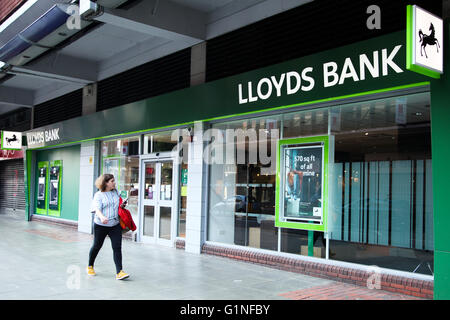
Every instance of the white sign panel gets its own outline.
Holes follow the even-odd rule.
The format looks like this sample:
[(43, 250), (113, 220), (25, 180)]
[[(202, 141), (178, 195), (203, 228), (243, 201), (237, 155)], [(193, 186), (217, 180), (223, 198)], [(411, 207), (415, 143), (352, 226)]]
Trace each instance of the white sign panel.
[(1, 149), (18, 150), (22, 149), (22, 133), (20, 132), (2, 131), (2, 135)]
[(413, 37), (412, 42), (413, 46), (412, 63), (419, 66), (430, 69), (441, 74), (443, 73), (443, 20), (440, 18), (417, 6), (413, 6)]
[(60, 142), (61, 140), (60, 134), (61, 134), (59, 126), (58, 128), (54, 128), (46, 130), (27, 132), (27, 144), (28, 148), (32, 148), (43, 147), (47, 145), (55, 144)]

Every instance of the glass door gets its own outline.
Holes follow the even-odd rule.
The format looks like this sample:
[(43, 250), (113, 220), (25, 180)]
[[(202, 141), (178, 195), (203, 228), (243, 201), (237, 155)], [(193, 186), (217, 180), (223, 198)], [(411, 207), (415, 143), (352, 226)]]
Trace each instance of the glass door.
[(142, 202), (142, 209), (143, 221), (141, 231), (142, 229), (143, 236), (152, 239), (155, 235), (154, 228), (155, 230), (155, 208), (157, 204), (157, 199), (155, 196), (157, 187), (156, 180), (157, 175), (156, 172), (157, 162), (144, 162), (143, 168), (144, 184), (144, 192), (142, 193), (144, 198)]
[(158, 207), (159, 211), (158, 224), (158, 242), (169, 241), (172, 239), (172, 234), (173, 226), (172, 228), (173, 205), (174, 203), (173, 198), (173, 162), (171, 161), (157, 163), (158, 167), (159, 183), (159, 192)]
[(173, 160), (170, 159), (166, 160), (142, 160), (142, 166), (143, 188), (141, 206), (141, 241), (146, 242), (157, 243), (165, 245), (172, 246), (175, 238), (176, 228), (176, 216), (174, 213), (177, 209), (176, 197), (174, 196), (177, 192), (176, 179), (174, 179), (177, 175)]

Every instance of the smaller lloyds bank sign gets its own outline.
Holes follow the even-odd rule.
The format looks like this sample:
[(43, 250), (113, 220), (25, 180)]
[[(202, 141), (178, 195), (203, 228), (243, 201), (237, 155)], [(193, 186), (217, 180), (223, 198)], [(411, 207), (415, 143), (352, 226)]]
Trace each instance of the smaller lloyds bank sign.
[(440, 18), (415, 5), (409, 5), (407, 8), (407, 69), (422, 74), (438, 79), (443, 72), (443, 20)]
[(61, 127), (51, 128), (43, 130), (39, 130), (27, 132), (27, 144), (28, 148), (34, 148), (43, 147), (61, 142)]
[(22, 133), (20, 132), (2, 131), (0, 132), (1, 140), (1, 147), (0, 149), (5, 150), (21, 150), (22, 146)]

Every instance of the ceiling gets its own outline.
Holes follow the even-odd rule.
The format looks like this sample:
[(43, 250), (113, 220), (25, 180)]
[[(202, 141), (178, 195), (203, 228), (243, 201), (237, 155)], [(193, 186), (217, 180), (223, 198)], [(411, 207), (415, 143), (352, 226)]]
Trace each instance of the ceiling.
[[(25, 107), (29, 108), (36, 105), (79, 89), (90, 83), (96, 82), (133, 68), (137, 66), (181, 50), (306, 3), (312, 0), (147, 0), (100, 0), (96, 2), (103, 7), (103, 14), (90, 21), (81, 21), (81, 29), (70, 29), (65, 23), (36, 43), (7, 62), (11, 67), (6, 75), (0, 73), (0, 115)], [(0, 26), (0, 56), (3, 46), (38, 19), (56, 4), (70, 4), (71, 0), (28, 0), (21, 8)]]

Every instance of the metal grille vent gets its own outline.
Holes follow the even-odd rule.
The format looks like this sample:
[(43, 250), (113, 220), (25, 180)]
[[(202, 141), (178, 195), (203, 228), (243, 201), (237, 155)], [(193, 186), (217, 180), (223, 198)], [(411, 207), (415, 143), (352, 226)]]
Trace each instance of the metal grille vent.
[(49, 101), (43, 103), (35, 106), (34, 115), (34, 128), (38, 128), (43, 126), (62, 121), (77, 117), (82, 115), (82, 89), (81, 89)]
[(97, 111), (99, 111), (141, 100), (173, 91), (189, 87), (190, 83), (190, 49), (186, 49), (164, 57), (147, 63), (130, 70), (98, 82)]
[[(315, 0), (315, 1), (279, 14), (208, 41), (207, 46), (207, 62), (206, 81), (211, 81), (308, 55), (404, 29), (406, 25), (406, 5), (414, 3), (438, 15), (442, 14), (442, 1), (405, 1), (341, 0), (337, 1), (323, 0)], [(368, 30), (367, 21), (370, 15), (366, 13), (368, 7), (375, 4), (381, 8), (381, 30)]]

